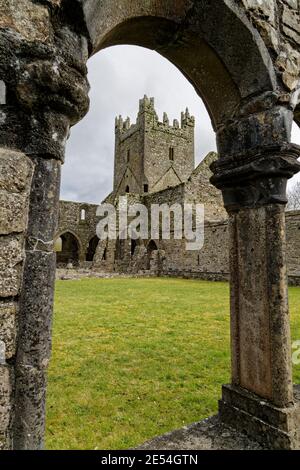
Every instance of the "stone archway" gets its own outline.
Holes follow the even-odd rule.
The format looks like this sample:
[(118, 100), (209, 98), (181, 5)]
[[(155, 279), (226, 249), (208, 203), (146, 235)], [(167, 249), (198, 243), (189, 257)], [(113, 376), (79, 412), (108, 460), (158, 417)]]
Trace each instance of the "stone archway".
[(73, 233), (69, 232), (64, 232), (60, 236), (62, 243), (61, 250), (56, 253), (57, 264), (58, 266), (62, 265), (65, 266), (70, 263), (74, 266), (78, 266), (79, 262), (80, 245), (77, 237)]
[[(300, 44), (295, 45), (295, 35), (290, 40), (284, 17), (292, 14), (299, 23), (299, 13), (278, 0), (268, 7), (254, 2), (254, 8), (247, 8), (248, 2), (231, 0), (190, 0), (186, 2), (141, 2), (137, 0), (126, 0), (121, 4), (115, 0), (76, 2), (71, 9), (68, 1), (32, 1), (21, 3), (16, 15), (13, 0), (2, 3), (0, 60), (2, 87), (5, 91), (5, 103), (1, 106), (0, 133), (0, 160), (5, 176), (7, 222), (1, 228), (1, 241), (8, 250), (16, 275), (6, 274), (2, 299), (10, 298), (14, 310), (20, 310), (16, 350), (3, 372), (5, 395), (3, 428), (0, 433), (3, 448), (38, 449), (43, 445), (46, 369), (50, 353), (55, 256), (52, 251), (57, 221), (61, 163), (70, 126), (79, 121), (88, 110), (88, 85), (86, 77), (86, 63), (89, 56), (108, 46), (119, 44), (134, 44), (154, 49), (175, 64), (193, 85), (206, 104), (217, 135), (219, 161), (213, 164), (213, 183), (222, 190), (230, 227), (232, 385), (224, 387), (220, 410), (221, 419), (267, 442), (270, 447), (294, 448), (300, 440), (294, 423), (299, 409), (293, 393), (291, 372), (290, 341), (285, 262), (285, 224), (286, 182), (298, 169), (299, 148), (289, 143), (293, 118), (298, 119), (300, 73), (286, 58), (293, 54), (298, 58)], [(262, 25), (260, 8), (268, 8), (264, 14), (270, 18), (278, 42)], [(19, 203), (11, 201), (18, 191)]]

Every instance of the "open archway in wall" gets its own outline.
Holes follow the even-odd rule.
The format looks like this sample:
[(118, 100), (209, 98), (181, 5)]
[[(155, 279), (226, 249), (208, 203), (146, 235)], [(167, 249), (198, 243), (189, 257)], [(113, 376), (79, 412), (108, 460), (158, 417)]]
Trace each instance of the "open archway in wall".
[[(206, 104), (215, 127), (232, 115), (242, 99), (276, 88), (276, 79), (269, 55), (261, 39), (252, 29), (245, 16), (233, 2), (222, 0), (217, 2), (210, 0), (195, 2), (180, 2), (174, 9), (174, 1), (171, 8), (168, 2), (150, 3), (145, 10), (141, 2), (136, 0), (123, 2), (122, 8), (117, 8), (117, 2), (105, 1), (100, 4), (95, 0), (90, 0), (84, 7), (87, 23), (92, 40), (94, 53), (111, 45), (129, 44), (141, 46), (155, 50), (176, 65), (193, 85)], [(242, 48), (237, 45), (243, 44)]]
[[(84, 11), (92, 43), (94, 57), (93, 63), (99, 51), (107, 52), (110, 47), (126, 45), (138, 46), (155, 51), (174, 65), (186, 78), (204, 102), (215, 130), (225, 121), (234, 115), (242, 102), (246, 101), (248, 96), (253, 96), (276, 89), (276, 80), (269, 55), (264, 44), (234, 2), (222, 0), (211, 0), (195, 2), (178, 2), (174, 8), (174, 2), (151, 2), (145, 7), (137, 0), (125, 0), (121, 6), (114, 0), (99, 2), (95, 0), (90, 0), (84, 3)], [(63, 193), (64, 191), (64, 176), (69, 179), (68, 188), (72, 184), (71, 177), (67, 177), (67, 170), (74, 162), (75, 154), (80, 159), (76, 146), (69, 145), (70, 154), (63, 169)], [(113, 78), (125, 83), (126, 77), (122, 64), (115, 63), (112, 68)], [(112, 84), (106, 79), (99, 68), (98, 84), (92, 87), (91, 98), (92, 103), (96, 97), (94, 91), (100, 82), (107, 92)], [(106, 92), (107, 106), (112, 105), (118, 96)], [(106, 133), (111, 132), (112, 124), (108, 124), (104, 115), (100, 120), (106, 128)], [(96, 118), (92, 125), (94, 131), (91, 135), (91, 141), (100, 126)], [(103, 162), (104, 170), (107, 174), (113, 170), (108, 164)], [(128, 113), (128, 108), (118, 109), (117, 113)], [(96, 152), (93, 168), (97, 168), (96, 160), (100, 152)], [(99, 181), (107, 185), (99, 171)], [(81, 169), (78, 162), (78, 180), (81, 175)], [(76, 129), (84, 128), (84, 120)], [(130, 114), (136, 113), (136, 109), (130, 108)], [(86, 140), (77, 138), (78, 143)], [(127, 93), (124, 87), (122, 94)], [(104, 64), (108, 60), (107, 55)]]
[(56, 252), (57, 260), (57, 264), (58, 266), (62, 265), (66, 265), (71, 263), (75, 266), (79, 264), (79, 255), (80, 247), (79, 242), (77, 238), (73, 233), (69, 232), (65, 232), (60, 235), (61, 243), (61, 250)]
[[(191, 23), (190, 32), (182, 38), (180, 28), (175, 19), (167, 19), (160, 16), (146, 17), (139, 15), (135, 18), (117, 21), (115, 25), (111, 23), (108, 31), (95, 24), (94, 52), (117, 44), (133, 44), (154, 49), (167, 58), (181, 70), (205, 102), (215, 129), (225, 120), (235, 112), (241, 101), (251, 95), (255, 95), (267, 90), (273, 90), (274, 84), (274, 77), (268, 67), (267, 59), (264, 55), (265, 51), (262, 45), (255, 42), (253, 36), (247, 26), (240, 19), (240, 28), (235, 28), (236, 16), (230, 9), (226, 10), (226, 2), (219, 1), (219, 5), (223, 6), (219, 13), (214, 1), (205, 3), (216, 8), (216, 14), (212, 23), (206, 18), (202, 18), (195, 10), (195, 16), (203, 20), (203, 37), (198, 37), (194, 29), (195, 24)], [(230, 49), (234, 50), (232, 44), (226, 44), (229, 28), (238, 33), (238, 37), (234, 36), (235, 44), (243, 43), (242, 57), (234, 58), (234, 54), (229, 54)], [(152, 239), (147, 247), (149, 259), (157, 249), (157, 245)], [(214, 40), (210, 35), (215, 34), (214, 24), (220, 26), (218, 37)], [(125, 253), (117, 248), (117, 258), (122, 259)], [(121, 249), (124, 242), (117, 241)], [(103, 36), (98, 39), (99, 30)], [(227, 52), (222, 51), (223, 46), (227, 48)], [(211, 33), (206, 28), (214, 29)], [(102, 23), (100, 14), (98, 22)], [(205, 2), (199, 2), (200, 7)], [(255, 68), (255, 78), (252, 72)]]
[(97, 247), (99, 243), (99, 239), (97, 235), (95, 235), (89, 242), (89, 243), (86, 256), (86, 261), (91, 262), (93, 262), (95, 254), (96, 254)]
[[(91, 100), (90, 110), (85, 119), (73, 128), (67, 144), (66, 159), (62, 169), (62, 199), (68, 200), (74, 199), (80, 202), (84, 200), (97, 203), (105, 198), (111, 192), (113, 180), (115, 142), (114, 127), (115, 117), (121, 114), (124, 118), (129, 115), (132, 124), (136, 121), (139, 105), (139, 100), (146, 94), (149, 98), (154, 97), (154, 106), (160, 122), (163, 122), (163, 114), (167, 114), (171, 126), (175, 118), (180, 121), (181, 112), (188, 108), (191, 115), (195, 117), (195, 165), (199, 164), (202, 159), (210, 152), (216, 150), (216, 138), (209, 115), (203, 102), (191, 84), (176, 66), (156, 52), (142, 47), (122, 45), (107, 48), (101, 51), (88, 61), (89, 77), (91, 88), (90, 96)], [(124, 190), (135, 193), (137, 186), (136, 182), (125, 184)], [(115, 72), (119, 69), (123, 71), (124, 79)], [(141, 189), (149, 191), (148, 185), (144, 183)], [(88, 152), (85, 142), (89, 141)], [(133, 161), (129, 166), (135, 166)]]

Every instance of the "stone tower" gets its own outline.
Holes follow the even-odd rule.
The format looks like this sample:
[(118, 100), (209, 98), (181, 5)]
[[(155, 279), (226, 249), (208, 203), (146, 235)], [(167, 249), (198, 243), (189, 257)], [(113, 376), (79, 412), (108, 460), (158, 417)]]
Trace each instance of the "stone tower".
[(139, 110), (135, 124), (131, 124), (129, 117), (124, 121), (121, 116), (116, 118), (115, 129), (114, 190), (115, 195), (121, 195), (127, 192), (140, 194), (159, 191), (186, 181), (194, 170), (194, 133), (195, 121), (194, 117), (189, 115), (188, 109), (181, 113), (181, 122), (175, 119), (171, 126), (166, 112), (163, 116), (163, 122), (160, 122), (154, 107), (154, 98), (145, 97), (139, 101)]

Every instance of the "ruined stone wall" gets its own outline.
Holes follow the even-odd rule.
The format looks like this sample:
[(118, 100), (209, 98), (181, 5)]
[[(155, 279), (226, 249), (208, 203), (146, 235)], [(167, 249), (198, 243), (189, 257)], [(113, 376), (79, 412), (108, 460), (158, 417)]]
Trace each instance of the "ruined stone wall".
[(14, 369), (19, 321), (19, 307), (18, 303), (25, 259), (25, 237), (27, 226), (29, 203), (29, 193), (33, 171), (33, 165), (29, 158), (24, 154), (7, 149), (1, 148), (0, 153), (0, 274), (0, 449), (11, 447), (11, 435), (10, 431), (13, 416), (12, 412), (14, 405), (12, 391), (14, 387)]
[(205, 207), (205, 221), (219, 221), (227, 218), (227, 213), (223, 206), (222, 193), (209, 182), (212, 175), (210, 165), (217, 160), (217, 154), (214, 152), (210, 152), (205, 158), (197, 167), (190, 176), (188, 180), (184, 185), (184, 202), (194, 204), (203, 204)]
[[(220, 280), (229, 278), (229, 240), (228, 223), (226, 220), (222, 222), (210, 223), (205, 223), (205, 235), (203, 248), (199, 251), (186, 251), (185, 240), (180, 240), (160, 241), (160, 247), (165, 251), (165, 256), (162, 273), (166, 275), (174, 275), (192, 277), (211, 280)], [(300, 285), (300, 211), (286, 212), (287, 270), (290, 284), (296, 285)]]
[(209, 223), (205, 224), (205, 233), (204, 244), (201, 250), (186, 250), (186, 240), (176, 240), (172, 239), (168, 241), (164, 240), (160, 241), (160, 248), (164, 250), (164, 260), (162, 266), (162, 275), (192, 277), (210, 280), (228, 280), (229, 272), (228, 241), (228, 227), (227, 222), (221, 222), (219, 223)]
[[(81, 263), (85, 261), (86, 255), (90, 240), (96, 235), (96, 226), (99, 219), (97, 218), (96, 213), (98, 205), (66, 201), (60, 201), (59, 208), (59, 220), (56, 238), (66, 232), (70, 232), (77, 238), (79, 245), (79, 259)], [(81, 215), (83, 209), (85, 212), (85, 219), (81, 221)]]

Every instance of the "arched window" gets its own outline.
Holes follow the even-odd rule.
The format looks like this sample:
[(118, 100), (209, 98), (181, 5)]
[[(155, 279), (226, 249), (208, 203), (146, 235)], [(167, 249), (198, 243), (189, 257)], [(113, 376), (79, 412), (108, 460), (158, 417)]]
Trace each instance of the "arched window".
[(127, 184), (125, 191), (127, 193), (129, 193), (130, 192), (129, 187)]
[(86, 219), (86, 211), (85, 209), (81, 209), (80, 214), (80, 221), (85, 221)]
[(57, 264), (61, 264), (65, 265), (70, 262), (74, 265), (78, 265), (79, 261), (79, 243), (77, 239), (71, 232), (66, 232), (59, 237), (61, 241), (61, 249), (57, 251)]

